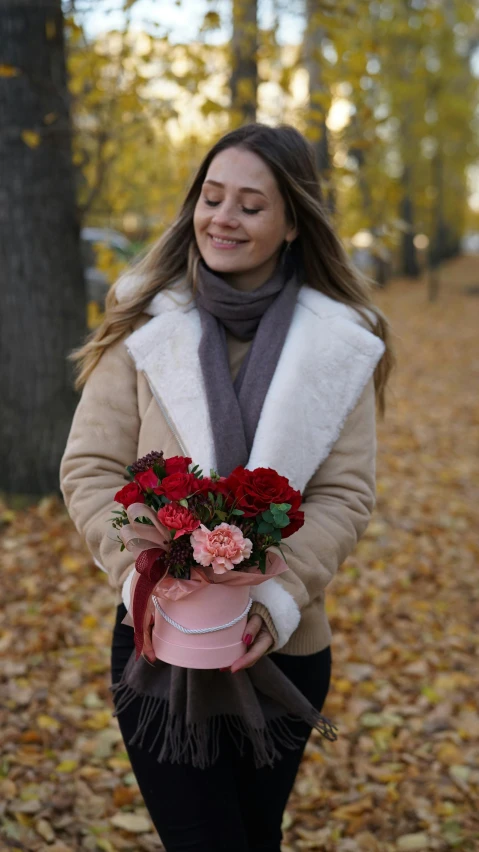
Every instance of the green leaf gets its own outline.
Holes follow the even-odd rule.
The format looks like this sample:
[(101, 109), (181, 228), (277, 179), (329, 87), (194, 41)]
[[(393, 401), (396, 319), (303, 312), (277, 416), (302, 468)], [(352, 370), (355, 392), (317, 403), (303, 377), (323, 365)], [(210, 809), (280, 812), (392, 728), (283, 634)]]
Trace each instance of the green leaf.
[(274, 526), (281, 529), (284, 528), (289, 525), (290, 522), (288, 517), (285, 513), (280, 515), (276, 515), (275, 517)]
[(270, 524), (264, 521), (261, 521), (258, 525), (258, 533), (263, 534), (267, 534), (271, 533), (274, 529), (274, 527)]
[(216, 515), (222, 522), (226, 520), (227, 514), (225, 511), (216, 510)]
[(274, 526), (275, 524), (275, 517), (271, 511), (269, 510), (268, 510), (264, 512), (263, 511), (262, 516), (263, 520), (270, 524)]
[(281, 540), (281, 530), (279, 529), (275, 529), (271, 532), (271, 536), (275, 541), (280, 542)]
[(244, 511), (240, 509), (233, 509), (231, 512), (232, 515), (238, 516), (242, 516), (244, 515)]
[(290, 510), (292, 507), (292, 505), (287, 503), (277, 504), (272, 504), (274, 503), (270, 504), (270, 508), (273, 513), (276, 511), (286, 512)]
[(213, 493), (209, 491), (208, 493), (208, 497), (210, 501), (214, 504), (215, 504), (215, 497)]
[(154, 526), (153, 522), (148, 518), (145, 516), (141, 516), (143, 517), (138, 517), (134, 519), (140, 523), (147, 525), (151, 525)]
[(183, 498), (178, 501), (178, 502), (180, 505), (186, 508), (188, 508), (188, 502), (186, 498)]
[(222, 508), (223, 506), (223, 496), (222, 494), (218, 494), (217, 497), (217, 501), (216, 501), (219, 508)]

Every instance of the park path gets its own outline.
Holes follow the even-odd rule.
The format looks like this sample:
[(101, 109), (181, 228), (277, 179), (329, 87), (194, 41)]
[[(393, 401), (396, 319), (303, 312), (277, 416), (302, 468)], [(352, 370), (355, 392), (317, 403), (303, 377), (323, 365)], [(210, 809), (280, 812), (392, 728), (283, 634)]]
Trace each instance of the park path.
[[(341, 738), (334, 744), (311, 740), (285, 816), (285, 852), (307, 849), (337, 852), (404, 852), (457, 849), (469, 852), (479, 849), (479, 720), (477, 695), (479, 599), (478, 582), (479, 413), (477, 404), (479, 300), (468, 288), (479, 290), (479, 258), (465, 257), (444, 265), (439, 300), (429, 305), (424, 281), (396, 280), (375, 299), (392, 322), (399, 363), (392, 382), (386, 419), (378, 424), (377, 507), (366, 534), (331, 586), (327, 606), (334, 633), (334, 674), (325, 712), (339, 724)], [(114, 599), (102, 575), (91, 563), (59, 501), (47, 497), (37, 507), (15, 511), (0, 505), (3, 604), (0, 614), (2, 669), (0, 796), (0, 849), (63, 852), (82, 850), (154, 850), (160, 848), (145, 812), (111, 713), (108, 689), (108, 653)]]

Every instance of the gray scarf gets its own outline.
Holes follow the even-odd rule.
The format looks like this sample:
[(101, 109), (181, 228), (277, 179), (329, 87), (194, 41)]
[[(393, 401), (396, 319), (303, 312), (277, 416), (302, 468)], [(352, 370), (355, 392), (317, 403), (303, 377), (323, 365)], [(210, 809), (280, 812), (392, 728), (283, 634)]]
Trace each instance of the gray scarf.
[[(137, 729), (130, 743), (142, 746), (148, 733), (154, 731), (152, 749), (156, 746), (159, 762), (190, 763), (201, 768), (211, 765), (218, 757), (221, 731), (226, 730), (241, 750), (244, 737), (252, 743), (256, 766), (272, 766), (284, 748), (296, 749), (301, 741), (285, 723), (289, 720), (302, 720), (330, 740), (336, 740), (334, 726), (314, 708), (269, 656), (264, 656), (251, 668), (233, 674), (209, 670), (187, 669), (170, 665), (158, 660), (153, 666), (141, 657), (136, 661), (134, 651), (120, 681), (112, 687), (116, 716), (140, 696), (142, 700)], [(199, 354), (211, 416), (218, 472), (226, 476), (237, 466), (247, 464), (261, 410), (291, 322), (298, 291), (297, 276), (288, 273), (282, 263), (267, 282), (253, 292), (239, 292), (200, 262), (196, 303), (201, 317), (202, 331)], [(225, 327), (240, 339), (254, 339), (234, 383), (231, 379), (225, 333)]]
[[(287, 278), (283, 263), (279, 266), (273, 276), (257, 289), (251, 292), (238, 291), (199, 262), (196, 304), (201, 318), (202, 334), (199, 353), (209, 409), (215, 415), (211, 417), (218, 473), (227, 477), (237, 465), (247, 465), (262, 407), (289, 329), (298, 293), (297, 277), (294, 272)], [(230, 375), (225, 328), (242, 341), (254, 338), (233, 385)]]

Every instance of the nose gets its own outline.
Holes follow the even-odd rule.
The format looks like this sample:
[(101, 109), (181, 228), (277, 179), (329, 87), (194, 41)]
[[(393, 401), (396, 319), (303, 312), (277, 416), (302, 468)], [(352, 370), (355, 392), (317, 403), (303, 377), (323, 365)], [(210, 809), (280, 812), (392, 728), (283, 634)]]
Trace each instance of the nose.
[(238, 227), (239, 222), (235, 214), (234, 204), (225, 200), (217, 207), (213, 210), (212, 223), (222, 227), (234, 228)]

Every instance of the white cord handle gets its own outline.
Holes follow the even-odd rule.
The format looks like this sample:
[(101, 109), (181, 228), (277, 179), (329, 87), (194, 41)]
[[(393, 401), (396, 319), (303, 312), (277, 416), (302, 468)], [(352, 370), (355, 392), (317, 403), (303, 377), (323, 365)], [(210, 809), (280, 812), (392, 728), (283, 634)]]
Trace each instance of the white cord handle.
[(192, 629), (186, 628), (176, 622), (166, 614), (160, 605), (158, 599), (154, 596), (152, 596), (153, 602), (156, 609), (168, 624), (185, 634), (204, 634), (219, 631), (233, 626), (243, 619), (248, 614), (253, 602), (250, 597), (246, 608), (240, 615), (231, 621), (223, 625), (196, 629)]

